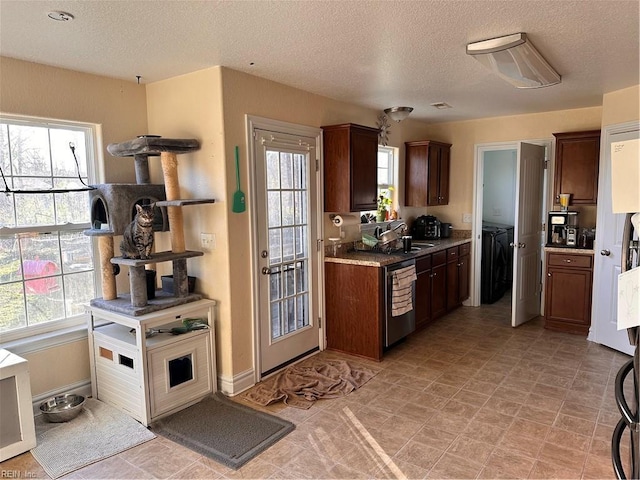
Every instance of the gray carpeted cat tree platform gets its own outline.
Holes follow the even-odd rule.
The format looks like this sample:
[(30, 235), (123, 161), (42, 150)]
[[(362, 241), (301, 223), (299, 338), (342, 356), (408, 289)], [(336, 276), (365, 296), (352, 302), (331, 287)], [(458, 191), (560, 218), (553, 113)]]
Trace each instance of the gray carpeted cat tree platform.
[[(202, 299), (201, 295), (189, 292), (187, 269), (187, 259), (203, 255), (203, 252), (186, 250), (185, 245), (182, 210), (184, 206), (213, 203), (214, 199), (181, 199), (177, 168), (177, 155), (200, 149), (199, 141), (192, 139), (167, 139), (157, 136), (145, 135), (130, 141), (108, 145), (107, 149), (112, 156), (133, 157), (135, 162), (136, 184), (97, 184), (95, 190), (90, 191), (91, 213), (91, 229), (84, 231), (86, 235), (98, 237), (102, 280), (102, 297), (91, 300), (90, 305), (132, 316), (137, 316)], [(171, 251), (152, 253), (150, 260), (132, 259), (114, 256), (114, 237), (122, 234), (135, 215), (135, 204), (156, 204), (154, 231), (170, 231)], [(149, 300), (147, 292), (147, 274), (146, 267), (169, 261), (173, 263), (173, 294), (159, 290), (155, 291), (155, 298)], [(160, 156), (164, 180), (164, 185), (150, 184), (148, 157)], [(130, 294), (117, 294), (115, 277), (120, 265), (127, 266), (129, 271)]]

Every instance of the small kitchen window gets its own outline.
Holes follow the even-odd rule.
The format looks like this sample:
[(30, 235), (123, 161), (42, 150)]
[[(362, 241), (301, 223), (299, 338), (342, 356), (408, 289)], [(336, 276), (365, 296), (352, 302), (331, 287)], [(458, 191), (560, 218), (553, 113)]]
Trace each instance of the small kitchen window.
[[(378, 196), (383, 195), (391, 199), (392, 210), (396, 210), (393, 206), (397, 204), (395, 194), (397, 190), (396, 179), (396, 160), (398, 152), (397, 148), (379, 145), (377, 157), (377, 187)], [(376, 210), (371, 211), (361, 212), (361, 215), (367, 215), (376, 216)]]
[(378, 193), (380, 194), (384, 190), (389, 190), (390, 186), (395, 190), (394, 159), (394, 148), (379, 146), (378, 148), (377, 163), (377, 173)]

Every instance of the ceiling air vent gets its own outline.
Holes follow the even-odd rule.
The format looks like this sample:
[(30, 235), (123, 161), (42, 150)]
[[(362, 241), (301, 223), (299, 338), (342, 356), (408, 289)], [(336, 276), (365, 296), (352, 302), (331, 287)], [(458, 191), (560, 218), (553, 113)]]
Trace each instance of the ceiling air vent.
[(433, 107), (439, 109), (448, 109), (452, 108), (450, 105), (444, 102), (438, 102), (430, 104)]

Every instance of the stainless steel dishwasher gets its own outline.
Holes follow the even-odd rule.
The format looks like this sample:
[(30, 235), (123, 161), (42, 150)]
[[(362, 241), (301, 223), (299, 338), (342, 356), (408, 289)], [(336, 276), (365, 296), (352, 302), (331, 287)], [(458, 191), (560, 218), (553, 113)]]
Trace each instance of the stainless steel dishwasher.
[(384, 268), (385, 272), (385, 319), (384, 346), (389, 347), (415, 330), (415, 280), (411, 284), (411, 297), (413, 308), (407, 312), (397, 316), (392, 316), (392, 306), (393, 282), (394, 272), (409, 266), (415, 266), (415, 259), (412, 259), (390, 265)]

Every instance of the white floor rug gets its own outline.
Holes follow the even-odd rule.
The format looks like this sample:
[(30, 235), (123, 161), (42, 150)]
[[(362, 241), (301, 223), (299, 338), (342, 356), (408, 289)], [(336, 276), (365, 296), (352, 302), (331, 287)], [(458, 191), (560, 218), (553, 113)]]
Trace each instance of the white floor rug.
[(50, 477), (55, 479), (88, 465), (114, 455), (152, 439), (156, 436), (140, 423), (117, 409), (97, 400), (89, 398), (85, 403), (83, 410), (75, 419), (64, 423), (48, 423), (42, 416), (36, 417), (36, 426), (37, 446), (30, 451)]

